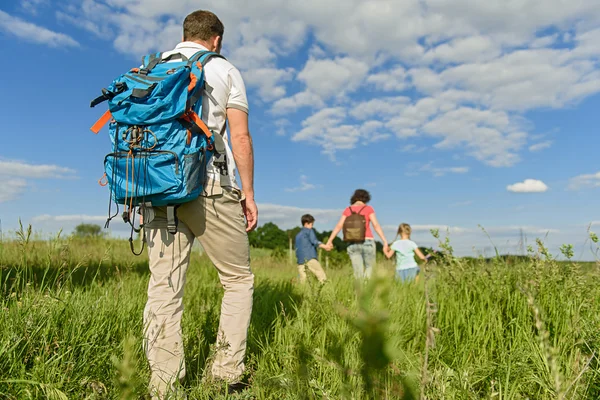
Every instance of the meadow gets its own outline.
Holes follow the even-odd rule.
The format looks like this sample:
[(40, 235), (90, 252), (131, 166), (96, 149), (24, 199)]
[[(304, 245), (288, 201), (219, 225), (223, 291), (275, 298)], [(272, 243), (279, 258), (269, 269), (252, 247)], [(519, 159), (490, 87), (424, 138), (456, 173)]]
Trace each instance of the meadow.
[[(249, 334), (246, 380), (250, 389), (239, 395), (219, 394), (220, 388), (203, 381), (203, 372), (210, 361), (217, 330), (222, 291), (214, 268), (206, 257), (195, 252), (188, 274), (183, 322), (188, 373), (184, 385), (191, 399), (600, 399), (600, 365), (598, 355), (600, 343), (600, 269), (596, 263), (556, 262), (540, 241), (527, 258), (464, 259), (452, 256), (451, 242), (440, 241), (442, 252), (427, 266), (417, 285), (394, 282), (392, 262), (380, 259), (375, 277), (365, 284), (354, 282), (349, 262), (327, 268), (329, 280), (323, 287), (313, 281), (301, 287), (296, 281), (296, 268), (280, 253), (253, 248), (252, 267), (256, 276), (253, 314)], [(142, 348), (142, 314), (149, 275), (145, 256), (132, 256), (126, 241), (104, 238), (55, 237), (51, 240), (34, 240), (30, 229), (23, 228), (14, 240), (0, 242), (0, 399), (144, 399), (149, 375)]]

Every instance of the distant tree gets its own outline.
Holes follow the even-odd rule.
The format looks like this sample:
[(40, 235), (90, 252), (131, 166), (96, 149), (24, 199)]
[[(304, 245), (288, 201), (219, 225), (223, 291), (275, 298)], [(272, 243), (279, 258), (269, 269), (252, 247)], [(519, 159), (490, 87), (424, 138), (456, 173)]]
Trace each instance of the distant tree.
[(276, 224), (269, 222), (256, 229), (254, 233), (249, 236), (250, 246), (270, 249), (281, 248), (288, 248), (288, 237), (287, 233), (279, 228)]
[(81, 223), (75, 227), (73, 234), (78, 237), (102, 237), (103, 235), (101, 226), (94, 224), (89, 224)]
[[(349, 244), (345, 242), (338, 236), (336, 236), (333, 241), (333, 245), (336, 251), (345, 252)], [(326, 242), (327, 242), (332, 232), (333, 231), (324, 231), (320, 233), (318, 232), (317, 231), (317, 236), (321, 241)]]
[(291, 238), (294, 243), (295, 238), (302, 228), (298, 226), (291, 229), (288, 229), (286, 232), (288, 236), (288, 238)]
[(260, 227), (252, 231), (248, 234), (248, 238), (250, 246), (255, 248), (259, 248), (260, 247), (258, 230), (260, 229)]

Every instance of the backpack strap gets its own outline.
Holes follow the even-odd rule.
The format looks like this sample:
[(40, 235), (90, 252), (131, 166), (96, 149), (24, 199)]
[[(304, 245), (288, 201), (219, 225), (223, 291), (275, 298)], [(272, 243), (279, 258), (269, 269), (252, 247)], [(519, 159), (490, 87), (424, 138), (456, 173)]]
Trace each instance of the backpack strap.
[(142, 62), (143, 67), (141, 68), (140, 69), (139, 73), (145, 75), (146, 75), (157, 65), (162, 62), (162, 53), (158, 52), (160, 53), (154, 53), (143, 57)]
[(206, 65), (206, 64), (211, 58), (216, 57), (226, 59), (225, 57), (218, 53), (206, 50), (201, 50), (196, 53), (189, 59), (188, 64), (190, 67), (195, 63), (199, 61), (202, 66)]
[(170, 205), (166, 207), (167, 221), (167, 229), (169, 233), (173, 234), (177, 233), (177, 220), (175, 210), (176, 212), (176, 206)]
[[(206, 64), (211, 58), (216, 57), (225, 59), (226, 58), (217, 53), (206, 50), (203, 50), (196, 53), (189, 59), (188, 63), (188, 67), (192, 68), (195, 63), (199, 63), (198, 67), (201, 71)], [(193, 93), (188, 100), (188, 109), (194, 106), (202, 95), (204, 91), (204, 85), (201, 87), (196, 89)]]
[(352, 215), (353, 214), (360, 214), (367, 206), (368, 205), (364, 205), (358, 212), (355, 212), (352, 208), (352, 206), (348, 207), (350, 210)]

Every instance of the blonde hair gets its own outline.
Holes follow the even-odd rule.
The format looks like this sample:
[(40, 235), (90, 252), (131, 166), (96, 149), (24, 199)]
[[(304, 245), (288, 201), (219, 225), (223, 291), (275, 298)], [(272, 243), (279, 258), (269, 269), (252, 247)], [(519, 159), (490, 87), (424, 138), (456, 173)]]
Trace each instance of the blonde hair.
[(410, 238), (412, 231), (412, 229), (410, 225), (406, 223), (403, 223), (399, 225), (399, 227), (397, 233), (398, 236), (405, 235), (409, 237), (407, 238)]

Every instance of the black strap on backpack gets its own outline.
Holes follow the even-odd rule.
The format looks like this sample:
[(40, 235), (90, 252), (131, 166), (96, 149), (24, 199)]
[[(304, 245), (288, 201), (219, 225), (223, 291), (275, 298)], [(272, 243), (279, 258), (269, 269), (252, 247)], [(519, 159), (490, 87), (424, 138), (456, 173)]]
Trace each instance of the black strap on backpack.
[(348, 207), (350, 210), (352, 215), (353, 214), (357, 214), (361, 215), (360, 214), (367, 206), (368, 205), (364, 205), (358, 212), (354, 212), (352, 209), (352, 206)]

